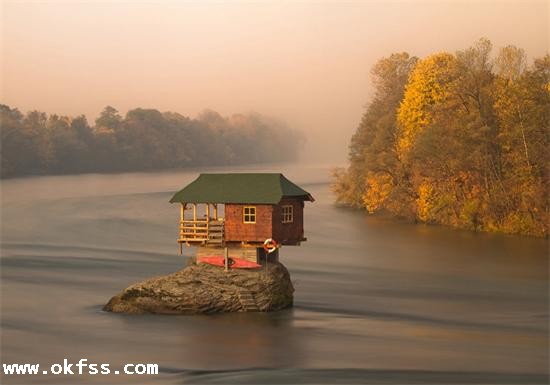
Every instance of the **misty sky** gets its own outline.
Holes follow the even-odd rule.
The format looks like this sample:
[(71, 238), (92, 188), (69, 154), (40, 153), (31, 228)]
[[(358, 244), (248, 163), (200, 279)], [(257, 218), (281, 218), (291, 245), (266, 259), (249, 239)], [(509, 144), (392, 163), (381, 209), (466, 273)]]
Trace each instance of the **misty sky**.
[(112, 105), (124, 113), (130, 108), (141, 107), (175, 111), (192, 117), (207, 107), (225, 114), (254, 111), (283, 119), (291, 126), (302, 130), (309, 136), (305, 159), (338, 163), (345, 160), (350, 137), (355, 130), (372, 90), (369, 80), (369, 69), (379, 58), (402, 50), (421, 57), (442, 50), (453, 52), (467, 47), (480, 37), (489, 37), (496, 49), (510, 43), (524, 48), (530, 59), (548, 53), (549, 31), (549, 6), (547, 1), (438, 1), (280, 2), (56, 1), (26, 2), (3, 0), (2, 5), (2, 65), (1, 102), (25, 112), (32, 109), (69, 115), (86, 114), (91, 123), (105, 105)]

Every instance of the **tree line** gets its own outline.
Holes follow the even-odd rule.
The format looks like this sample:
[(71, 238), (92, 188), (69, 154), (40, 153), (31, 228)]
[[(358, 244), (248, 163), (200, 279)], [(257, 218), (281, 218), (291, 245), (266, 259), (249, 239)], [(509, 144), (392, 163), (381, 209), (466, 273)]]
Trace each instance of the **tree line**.
[(349, 168), (335, 170), (333, 187), (339, 203), (365, 209), (370, 213), (382, 212), (420, 222), (442, 224), (465, 229), (548, 236), (549, 213), (550, 59), (548, 54), (528, 64), (524, 50), (514, 46), (505, 46), (493, 56), (491, 41), (481, 38), (473, 46), (455, 53), (442, 52), (420, 59), (405, 53), (396, 53), (378, 61), (371, 71), (375, 92), (351, 141), (349, 155)]
[(123, 118), (115, 108), (107, 105), (91, 127), (84, 115), (72, 117), (33, 111), (23, 114), (18, 109), (0, 104), (1, 142), (1, 178), (28, 175), (59, 174), (90, 172), (116, 172), (152, 170), (196, 166), (231, 165), (282, 161), (296, 158), (304, 143), (304, 138), (300, 132), (291, 129), (281, 122), (256, 114), (237, 114), (223, 118), (219, 113), (207, 110), (194, 119), (172, 112), (161, 113), (157, 110), (137, 108), (129, 111)]

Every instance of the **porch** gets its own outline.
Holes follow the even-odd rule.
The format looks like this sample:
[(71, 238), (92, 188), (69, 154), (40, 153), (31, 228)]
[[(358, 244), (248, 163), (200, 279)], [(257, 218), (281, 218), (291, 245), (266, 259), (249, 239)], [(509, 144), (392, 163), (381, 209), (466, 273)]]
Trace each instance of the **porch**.
[[(199, 246), (208, 245), (220, 247), (224, 246), (224, 226), (225, 222), (224, 218), (219, 216), (219, 209), (218, 204), (212, 204), (206, 203), (204, 204), (190, 203), (191, 204), (181, 203), (180, 218), (179, 237), (177, 241), (181, 244)], [(192, 212), (192, 218), (186, 218), (186, 212), (189, 208)]]

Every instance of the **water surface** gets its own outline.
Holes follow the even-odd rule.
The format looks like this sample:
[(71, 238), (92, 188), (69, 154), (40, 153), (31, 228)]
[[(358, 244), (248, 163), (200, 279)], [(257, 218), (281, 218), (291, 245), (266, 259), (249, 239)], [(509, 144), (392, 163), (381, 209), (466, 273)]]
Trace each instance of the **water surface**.
[(167, 274), (181, 268), (194, 249), (184, 249), (185, 256), (179, 256), (176, 240), (179, 208), (168, 203), (171, 194), (195, 178), (198, 172), (185, 171), (25, 178), (2, 181), (1, 248), (2, 363), (40, 363), (42, 367), (83, 358), (119, 369), (126, 363), (158, 363), (162, 371), (158, 376), (54, 376), (3, 376), (2, 383), (446, 383), (548, 383), (548, 242), (543, 239), (451, 230), (443, 227), (413, 225), (365, 215), (361, 212), (334, 207), (328, 183), (328, 170), (324, 167), (294, 167), (244, 168), (238, 171), (284, 171), (286, 176), (313, 194), (317, 201), (305, 207), (305, 230), (308, 240), (299, 247), (283, 247), (280, 258), (290, 271), (296, 289), (294, 308), (276, 313), (234, 314), (207, 316), (131, 316), (101, 312), (101, 308), (110, 297), (132, 283), (150, 276)]

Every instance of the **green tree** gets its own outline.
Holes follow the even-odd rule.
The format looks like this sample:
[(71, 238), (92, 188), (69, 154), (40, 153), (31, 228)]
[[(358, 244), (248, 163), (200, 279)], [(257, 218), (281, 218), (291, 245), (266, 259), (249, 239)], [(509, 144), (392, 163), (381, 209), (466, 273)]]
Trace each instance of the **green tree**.
[(402, 216), (404, 211), (401, 202), (407, 201), (407, 182), (401, 162), (397, 154), (397, 130), (396, 111), (402, 99), (405, 85), (410, 72), (417, 62), (416, 58), (411, 56), (407, 53), (396, 53), (378, 61), (371, 71), (372, 82), (375, 88), (375, 95), (373, 100), (368, 106), (355, 133), (351, 139), (349, 159), (351, 164), (347, 170), (335, 170), (334, 175), (336, 179), (333, 188), (337, 195), (338, 203), (359, 207), (367, 207), (371, 212), (383, 208)]
[(106, 106), (95, 121), (96, 129), (101, 130), (115, 130), (119, 128), (122, 122), (122, 118), (118, 112), (114, 107), (110, 106)]
[(85, 116), (70, 117), (53, 114), (49, 116), (35, 110), (24, 116), (16, 109), (0, 105), (0, 117), (2, 121), (2, 177), (35, 174), (71, 173), (93, 171), (113, 171), (150, 170), (166, 168), (279, 161), (296, 157), (303, 143), (303, 137), (280, 121), (256, 114), (236, 114), (228, 118), (213, 111), (204, 112), (195, 120), (176, 113), (140, 108), (130, 110), (123, 119), (115, 108), (107, 106), (96, 120), (94, 127), (90, 127)]
[[(548, 181), (550, 158), (548, 154), (550, 129), (549, 125), (550, 95), (548, 84), (550, 80), (550, 60), (547, 56), (536, 60), (532, 68), (510, 76), (510, 71), (503, 71), (495, 83), (495, 99), (494, 106), (501, 130), (497, 140), (502, 150), (504, 184), (506, 191), (506, 203), (509, 209), (503, 211), (497, 222), (508, 232), (518, 232), (538, 235), (547, 233), (548, 213)], [(519, 59), (512, 62), (517, 63)], [(516, 49), (516, 53), (521, 51)]]

